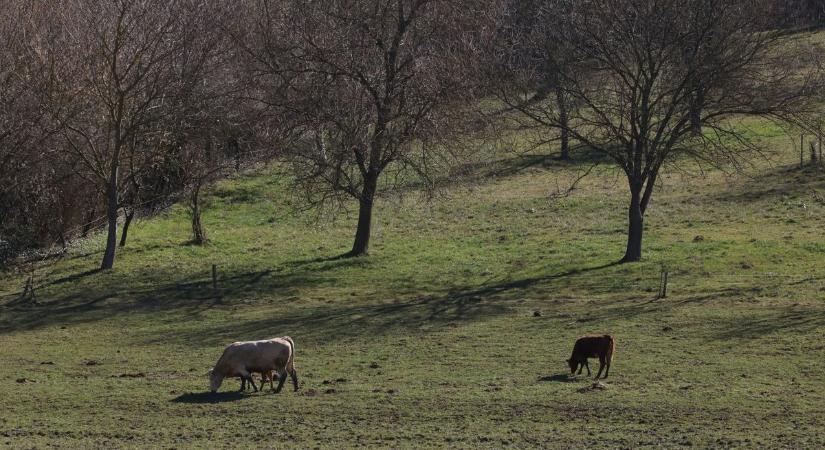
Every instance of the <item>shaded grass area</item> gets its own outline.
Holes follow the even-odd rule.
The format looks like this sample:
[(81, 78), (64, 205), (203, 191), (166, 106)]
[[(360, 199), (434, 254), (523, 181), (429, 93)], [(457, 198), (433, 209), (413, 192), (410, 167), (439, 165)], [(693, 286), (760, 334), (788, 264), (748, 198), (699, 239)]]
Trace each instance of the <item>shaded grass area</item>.
[[(401, 448), (456, 448), (822, 447), (823, 409), (825, 319), (821, 220), (825, 206), (816, 199), (825, 186), (822, 169), (792, 167), (789, 156), (746, 176), (663, 174), (647, 219), (644, 262), (617, 266), (624, 244), (626, 191), (622, 179), (610, 168), (598, 168), (569, 198), (550, 200), (554, 187), (578, 173), (581, 163), (558, 163), (541, 156), (510, 161), (488, 182), (454, 184), (432, 203), (413, 196), (379, 202), (371, 257), (338, 259), (351, 243), (355, 217), (320, 224), (296, 208), (275, 170), (249, 173), (216, 186), (207, 197), (204, 221), (212, 243), (203, 247), (189, 245), (185, 210), (177, 207), (163, 217), (137, 222), (113, 272), (96, 272), (103, 237), (84, 243), (60, 261), (36, 269), (36, 302), (18, 298), (26, 276), (8, 273), (0, 283), (0, 445), (11, 447), (184, 447), (345, 448), (359, 446)], [(228, 342), (287, 334), (296, 339), (300, 392), (236, 394), (238, 383), (229, 379), (219, 394), (208, 394), (205, 374)], [(576, 337), (586, 333), (611, 333), (617, 338), (617, 353), (605, 390), (588, 389), (592, 380), (567, 375), (565, 361)], [(669, 297), (656, 299), (662, 265), (670, 271)], [(211, 264), (219, 266), (218, 291), (212, 289)]]

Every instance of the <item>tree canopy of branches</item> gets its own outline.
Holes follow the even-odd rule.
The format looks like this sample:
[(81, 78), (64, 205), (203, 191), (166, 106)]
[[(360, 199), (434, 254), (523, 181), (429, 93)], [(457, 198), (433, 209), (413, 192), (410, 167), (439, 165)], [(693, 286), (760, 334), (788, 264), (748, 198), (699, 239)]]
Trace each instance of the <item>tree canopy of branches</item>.
[(201, 81), (211, 47), (197, 41), (209, 38), (212, 27), (205, 26), (205, 17), (212, 11), (208, 2), (193, 0), (171, 2), (159, 0), (132, 0), (98, 1), (75, 0), (64, 2), (60, 25), (64, 38), (53, 52), (74, 63), (63, 77), (61, 87), (52, 100), (52, 107), (60, 123), (67, 150), (83, 167), (82, 173), (106, 196), (107, 240), (101, 268), (108, 269), (114, 266), (119, 210), (123, 203), (123, 192), (132, 192), (132, 198), (137, 198), (142, 174), (175, 145), (180, 134), (176, 134), (190, 118), (181, 116), (185, 111), (197, 117), (201, 111), (186, 100)]
[(784, 27), (794, 27), (821, 26), (825, 24), (825, 3), (820, 0), (774, 0), (775, 11), (774, 18), (774, 22), (777, 26)]
[(808, 118), (804, 129), (813, 129), (811, 98), (822, 87), (815, 71), (804, 60), (797, 28), (822, 24), (823, 2), (808, 0), (313, 0), (6, 0), (0, 10), (0, 231), (0, 260), (7, 248), (23, 249), (65, 239), (83, 224), (83, 235), (98, 223), (97, 212), (105, 209), (106, 245), (100, 267), (114, 266), (120, 216), (126, 214), (119, 240), (125, 245), (129, 225), (137, 210), (154, 210), (186, 195), (191, 210), (194, 242), (205, 242), (199, 197), (202, 187), (227, 173), (231, 162), (278, 155), (310, 205), (358, 206), (358, 221), (350, 256), (368, 253), (375, 205), (382, 194), (416, 184), (430, 191), (462, 147), (464, 134), (479, 123), (467, 120), (470, 112), (487, 112), (495, 97), (496, 119), (538, 132), (542, 144), (559, 139), (563, 159), (576, 147), (598, 152), (626, 175), (629, 190), (628, 237), (624, 262), (641, 259), (644, 222), (662, 167), (693, 159), (714, 164), (737, 163), (757, 147), (733, 120), (747, 114), (775, 119)]
[[(42, 107), (50, 80), (51, 67), (42, 53), (41, 40), (47, 39), (47, 16), (42, 5), (35, 2), (9, 1), (0, 8), (0, 118), (0, 254), (5, 244), (15, 248), (37, 243), (38, 232), (41, 227), (41, 217), (34, 213), (39, 205), (53, 206), (55, 185), (47, 174), (50, 156), (46, 142), (54, 130)], [(11, 238), (18, 242), (3, 242), (3, 238)]]
[(477, 4), (467, 1), (421, 0), (339, 0), (324, 2), (305, 0), (288, 0), (281, 2), (261, 0), (257, 5), (260, 17), (247, 48), (257, 76), (275, 88), (262, 91), (265, 103), (294, 118), (300, 139), (285, 149), (298, 183), (312, 202), (340, 201), (348, 197), (359, 201), (358, 224), (350, 256), (367, 254), (369, 247), (373, 209), (377, 193), (385, 184), (378, 182), (383, 172), (391, 169), (397, 174), (411, 173), (428, 184), (431, 164), (447, 151), (438, 143), (440, 135), (446, 131), (447, 109), (466, 99), (464, 85), (468, 68), (461, 56), (472, 39), (469, 26)]
[[(610, 158), (626, 175), (630, 194), (628, 240), (623, 262), (640, 260), (642, 253), (643, 222), (662, 165), (689, 157), (713, 163), (735, 161), (743, 151), (754, 148), (741, 131), (735, 128), (730, 119), (742, 115), (756, 115), (778, 119), (803, 108), (812, 83), (793, 61), (794, 44), (777, 32), (764, 31), (771, 16), (769, 1), (664, 0), (549, 0), (538, 3), (536, 27), (526, 33), (504, 27), (497, 51), (499, 97), (525, 120), (551, 130), (563, 130), (582, 144)], [(550, 69), (577, 107), (563, 116), (555, 105), (535, 100), (535, 91), (541, 87)], [(569, 44), (569, 64), (557, 64), (547, 50), (559, 37)]]

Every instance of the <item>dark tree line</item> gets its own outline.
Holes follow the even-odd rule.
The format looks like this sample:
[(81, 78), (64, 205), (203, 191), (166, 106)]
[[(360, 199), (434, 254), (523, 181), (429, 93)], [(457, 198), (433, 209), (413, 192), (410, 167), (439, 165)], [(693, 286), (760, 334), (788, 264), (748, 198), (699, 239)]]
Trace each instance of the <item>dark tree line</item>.
[(3, 165), (0, 169), (0, 204), (2, 208), (0, 239), (8, 253), (84, 236), (93, 229), (103, 227), (108, 233), (101, 268), (113, 267), (117, 245), (126, 246), (129, 227), (137, 213), (150, 214), (185, 195), (192, 202), (194, 241), (206, 241), (199, 219), (198, 196), (203, 185), (221, 176), (231, 161), (237, 161), (247, 151), (248, 119), (238, 117), (245, 112), (229, 39), (220, 31), (229, 3), (198, 0), (118, 0), (112, 1), (62, 0), (56, 8), (51, 2), (14, 0), (1, 9), (3, 29), (3, 77), (4, 100), (9, 100), (2, 122), (16, 125), (0, 135)]
[(825, 3), (820, 0), (775, 0), (774, 5), (775, 9), (771, 15), (773, 25), (786, 28), (813, 27), (818, 27), (825, 26)]

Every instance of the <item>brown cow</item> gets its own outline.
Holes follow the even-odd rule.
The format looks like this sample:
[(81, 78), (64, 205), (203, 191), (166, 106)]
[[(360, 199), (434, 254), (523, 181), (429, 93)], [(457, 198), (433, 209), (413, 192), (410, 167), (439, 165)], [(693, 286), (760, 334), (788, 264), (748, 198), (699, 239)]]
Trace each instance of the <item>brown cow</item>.
[(600, 365), (599, 370), (595, 378), (599, 378), (604, 368), (605, 370), (604, 378), (607, 378), (615, 349), (615, 341), (613, 337), (609, 335), (601, 336), (585, 336), (578, 339), (575, 343), (571, 358), (567, 360), (572, 373), (575, 374), (577, 367), (579, 376), (582, 372), (582, 368), (587, 368), (587, 376), (591, 375), (587, 359), (597, 357), (599, 358)]

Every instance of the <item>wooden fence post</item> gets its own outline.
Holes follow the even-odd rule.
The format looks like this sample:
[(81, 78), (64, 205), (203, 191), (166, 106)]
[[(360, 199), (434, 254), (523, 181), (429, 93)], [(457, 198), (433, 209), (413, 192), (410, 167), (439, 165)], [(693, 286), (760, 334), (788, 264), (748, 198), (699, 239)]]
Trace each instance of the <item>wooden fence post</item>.
[(667, 298), (668, 278), (669, 273), (666, 267), (664, 270), (664, 278), (662, 294), (661, 298)]
[(36, 303), (35, 291), (34, 287), (33, 274), (30, 274), (29, 278), (26, 281), (26, 283), (20, 297), (22, 301), (29, 297), (30, 297), (33, 303)]
[(662, 265), (661, 269), (660, 278), (660, 285), (658, 294), (656, 298), (666, 298), (667, 294), (668, 270), (666, 266)]
[(212, 268), (211, 272), (212, 276), (212, 283), (213, 293), (214, 297), (220, 300), (220, 293), (218, 288), (217, 271), (217, 266), (216, 264), (212, 264)]

